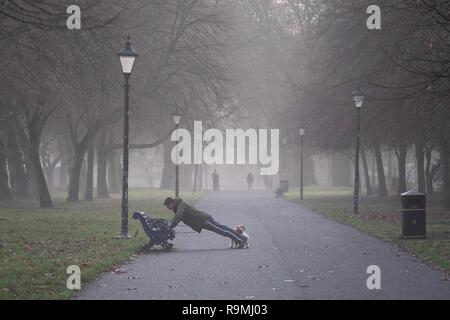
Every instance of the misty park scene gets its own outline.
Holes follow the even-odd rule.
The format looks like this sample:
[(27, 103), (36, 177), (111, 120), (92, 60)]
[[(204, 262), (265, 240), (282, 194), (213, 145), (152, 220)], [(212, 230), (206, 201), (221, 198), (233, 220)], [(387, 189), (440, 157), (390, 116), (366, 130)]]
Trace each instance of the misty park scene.
[[(0, 300), (177, 300), (183, 302), (168, 311), (175, 315), (197, 317), (276, 315), (271, 300), (450, 300), (450, 2), (446, 0), (101, 0), (0, 0)], [(230, 301), (226, 306), (216, 305), (214, 301)]]

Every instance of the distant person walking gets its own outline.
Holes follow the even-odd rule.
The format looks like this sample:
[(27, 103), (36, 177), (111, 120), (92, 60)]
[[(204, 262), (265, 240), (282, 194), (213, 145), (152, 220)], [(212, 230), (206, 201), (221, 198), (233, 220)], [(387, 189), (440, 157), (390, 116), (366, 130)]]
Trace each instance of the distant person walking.
[(215, 169), (212, 175), (213, 185), (213, 191), (220, 191), (220, 187), (219, 182), (220, 177), (216, 170)]
[(246, 181), (247, 179), (248, 189), (249, 190), (253, 189), (252, 188), (253, 183), (254, 181), (254, 177), (252, 173), (249, 173), (247, 176)]

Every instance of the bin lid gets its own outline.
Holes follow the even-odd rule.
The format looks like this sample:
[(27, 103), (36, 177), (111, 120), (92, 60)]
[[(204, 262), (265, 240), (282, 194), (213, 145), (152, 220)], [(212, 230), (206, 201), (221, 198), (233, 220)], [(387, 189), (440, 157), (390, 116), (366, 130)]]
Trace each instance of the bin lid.
[(425, 194), (414, 190), (410, 190), (410, 191), (405, 192), (400, 195), (402, 196), (425, 196)]

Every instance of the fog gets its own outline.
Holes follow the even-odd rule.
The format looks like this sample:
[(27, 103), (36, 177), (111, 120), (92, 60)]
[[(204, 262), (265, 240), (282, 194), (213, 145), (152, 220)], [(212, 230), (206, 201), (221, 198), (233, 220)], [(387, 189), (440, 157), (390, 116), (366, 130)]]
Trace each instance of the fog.
[[(124, 126), (124, 78), (117, 54), (130, 35), (131, 45), (138, 53), (130, 78), (129, 163), (129, 187), (173, 189), (175, 185), (175, 165), (171, 157), (173, 148), (174, 114), (182, 115), (179, 128), (194, 133), (194, 121), (202, 121), (205, 130), (216, 129), (225, 135), (226, 129), (277, 130), (279, 141), (268, 143), (279, 166), (275, 174), (261, 175), (261, 162), (249, 164), (249, 152), (262, 144), (246, 145), (246, 164), (179, 164), (180, 189), (186, 192), (199, 192), (212, 189), (212, 172), (218, 171), (221, 190), (248, 190), (247, 175), (252, 172), (254, 179), (252, 189), (273, 190), (285, 179), (293, 189), (300, 186), (300, 157), (303, 150), (304, 185), (353, 187), (355, 175), (355, 154), (360, 155), (359, 164), (362, 193), (379, 196), (396, 195), (410, 189), (439, 194), (445, 207), (450, 207), (450, 162), (449, 127), (450, 63), (449, 4), (436, 1), (379, 1), (381, 17), (367, 10), (372, 2), (363, 0), (298, 0), (294, 1), (248, 0), (187, 0), (145, 1), (141, 0), (79, 1), (81, 16), (66, 11), (71, 1), (46, 0), (38, 2), (30, 14), (30, 1), (8, 1), (0, 9), (0, 91), (0, 194), (3, 199), (37, 198), (42, 206), (51, 206), (54, 192), (66, 193), (68, 202), (108, 197), (121, 191)], [(360, 151), (356, 154), (357, 112), (352, 94), (357, 88), (365, 97), (360, 113)], [(301, 139), (298, 128), (306, 129)], [(213, 139), (201, 143), (205, 148)]]

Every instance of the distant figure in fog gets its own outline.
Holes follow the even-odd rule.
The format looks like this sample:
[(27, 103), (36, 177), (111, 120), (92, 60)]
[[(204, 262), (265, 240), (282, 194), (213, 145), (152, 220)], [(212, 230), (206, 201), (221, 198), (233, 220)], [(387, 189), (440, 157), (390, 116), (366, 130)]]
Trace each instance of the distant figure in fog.
[(218, 191), (220, 190), (219, 181), (220, 177), (216, 170), (215, 169), (212, 175), (213, 185), (213, 191)]
[(249, 190), (253, 189), (252, 188), (253, 183), (254, 181), (254, 177), (252, 173), (249, 173), (247, 176), (246, 181), (247, 179), (248, 189)]
[(284, 193), (288, 191), (288, 185), (283, 183), (280, 183), (280, 185), (276, 190), (275, 192), (276, 198), (279, 198), (284, 196)]

